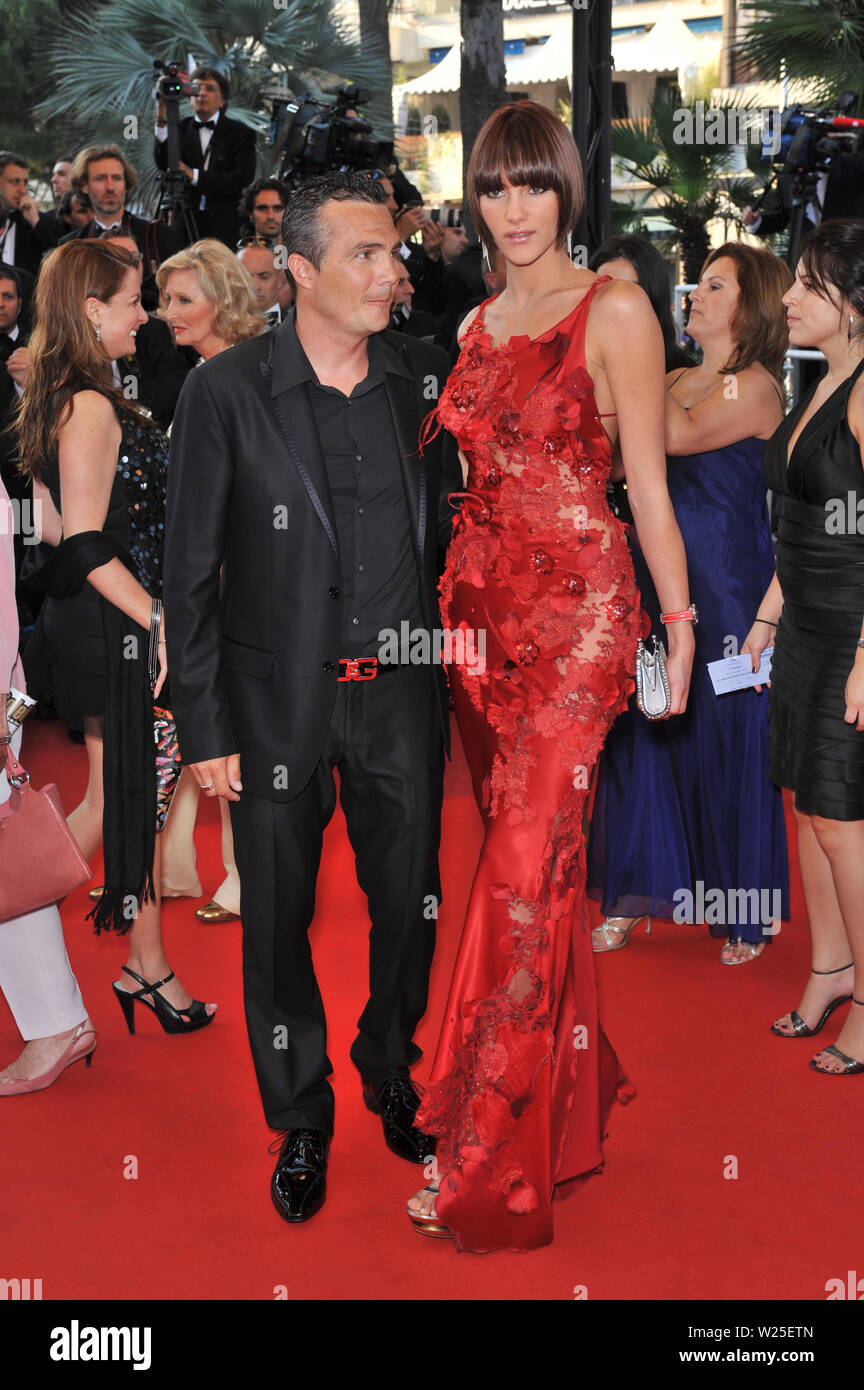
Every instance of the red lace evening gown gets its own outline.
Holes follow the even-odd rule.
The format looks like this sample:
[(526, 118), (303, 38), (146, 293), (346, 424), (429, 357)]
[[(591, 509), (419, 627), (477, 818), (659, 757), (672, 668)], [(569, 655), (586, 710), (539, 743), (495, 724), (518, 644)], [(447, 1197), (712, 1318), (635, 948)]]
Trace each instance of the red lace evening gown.
[(454, 435), (469, 461), (469, 475), (441, 587), (446, 626), (486, 631), (486, 668), (451, 665), (454, 699), (461, 735), (486, 830), (433, 1071), (416, 1123), (438, 1137), (440, 1188), (435, 1208), (461, 1250), (532, 1249), (552, 1240), (552, 1198), (565, 1195), (603, 1164), (601, 1143), (611, 1102), (631, 1094), (598, 1021), (594, 967), (585, 896), (585, 816), (591, 772), (610, 728), (631, 694), (641, 614), (624, 530), (605, 502), (612, 449), (598, 414), (584, 355), (585, 323), (601, 277), (567, 318), (538, 338), (516, 337), (496, 348), (485, 330), (480, 307), (439, 403), (437, 419)]

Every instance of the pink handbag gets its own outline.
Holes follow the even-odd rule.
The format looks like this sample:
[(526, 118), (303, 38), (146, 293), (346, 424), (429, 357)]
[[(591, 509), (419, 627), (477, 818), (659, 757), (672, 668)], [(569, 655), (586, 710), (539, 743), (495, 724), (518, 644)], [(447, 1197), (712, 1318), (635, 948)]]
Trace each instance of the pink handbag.
[(9, 800), (0, 805), (0, 922), (15, 918), (57, 902), (92, 877), (91, 871), (67, 825), (56, 784), (49, 784), (38, 790), (31, 786), (30, 778), (8, 746), (5, 769), (11, 790)]

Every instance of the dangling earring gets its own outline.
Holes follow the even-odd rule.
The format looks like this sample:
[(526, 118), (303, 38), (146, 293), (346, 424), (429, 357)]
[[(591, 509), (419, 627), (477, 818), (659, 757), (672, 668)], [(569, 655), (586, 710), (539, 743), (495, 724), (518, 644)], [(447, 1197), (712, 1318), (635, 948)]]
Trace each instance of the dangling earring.
[(572, 230), (568, 231), (567, 238), (567, 249), (568, 259), (572, 262), (573, 257), (572, 252)]
[(851, 346), (853, 334), (854, 319), (852, 314), (850, 314), (847, 335), (847, 344)]
[(488, 251), (485, 243), (482, 243), (482, 258), (487, 272), (491, 273), (491, 264), (489, 258)]
[(101, 322), (97, 321), (95, 332), (97, 342), (101, 342)]

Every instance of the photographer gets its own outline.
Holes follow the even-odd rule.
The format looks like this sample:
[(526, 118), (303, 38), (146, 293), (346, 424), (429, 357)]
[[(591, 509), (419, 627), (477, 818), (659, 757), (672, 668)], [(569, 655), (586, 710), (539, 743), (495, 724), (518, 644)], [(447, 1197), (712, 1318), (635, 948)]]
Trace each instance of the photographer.
[[(422, 203), (412, 202), (400, 210), (391, 178), (380, 169), (365, 171), (384, 190), (387, 207), (393, 217), (397, 233), (402, 241), (402, 255), (407, 264), (415, 295), (414, 308), (437, 317), (446, 309), (446, 292), (444, 284), (444, 261), (442, 255), (444, 232), (438, 222), (432, 220), (423, 209)], [(409, 241), (419, 230), (422, 238), (422, 247)]]
[(146, 220), (130, 212), (125, 205), (138, 184), (137, 173), (116, 144), (88, 146), (78, 154), (72, 166), (71, 179), (73, 189), (88, 198), (93, 214), (86, 224), (69, 232), (60, 239), (60, 245), (75, 239), (99, 237), (103, 231), (114, 231), (133, 238), (141, 255), (144, 278), (141, 291), (143, 307), (149, 311), (158, 307), (158, 292), (155, 285), (155, 273), (161, 263), (179, 249), (179, 235), (176, 229), (158, 221)]
[[(215, 237), (234, 251), (239, 233), (237, 204), (242, 192), (254, 180), (256, 156), (254, 131), (226, 114), (230, 85), (223, 74), (210, 67), (199, 67), (192, 74), (191, 81), (197, 84), (197, 91), (189, 98), (195, 115), (179, 121), (180, 153), (180, 170), (187, 179), (187, 194), (199, 238)], [(167, 136), (168, 132), (166, 103), (158, 98), (154, 155), (158, 169), (168, 170)]]

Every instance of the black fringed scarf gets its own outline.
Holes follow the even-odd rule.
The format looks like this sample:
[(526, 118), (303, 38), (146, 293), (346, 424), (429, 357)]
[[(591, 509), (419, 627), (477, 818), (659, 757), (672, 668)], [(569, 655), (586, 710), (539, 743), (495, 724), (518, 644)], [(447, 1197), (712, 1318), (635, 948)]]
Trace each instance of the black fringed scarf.
[[(157, 815), (157, 788), (153, 702), (148, 665), (149, 633), (103, 597), (101, 603), (105, 651), (105, 706), (103, 744), (104, 813), (103, 817), (104, 891), (91, 913), (97, 933), (109, 929), (125, 935), (131, 928), (141, 905), (156, 896), (152, 877)], [(121, 542), (102, 531), (83, 532), (64, 539), (40, 571), (40, 580), (52, 598), (61, 599), (80, 592), (91, 571), (118, 557), (152, 598), (161, 598), (165, 495), (166, 439), (146, 418), (117, 410), (123, 433), (121, 448), (128, 528)], [(25, 651), (26, 671), (37, 695), (47, 684), (50, 657), (40, 615)], [(159, 695), (167, 703), (167, 687)]]
[[(148, 633), (103, 597), (101, 605), (105, 645), (105, 707), (103, 745), (104, 813), (103, 817), (104, 891), (91, 913), (97, 933), (110, 928), (122, 934), (130, 931), (140, 905), (155, 896), (152, 874), (156, 825), (156, 785), (153, 709), (148, 667)], [(118, 557), (133, 574), (136, 570), (128, 553), (100, 530), (74, 534), (59, 545), (44, 570), (49, 595), (58, 600), (79, 593), (91, 571)]]

